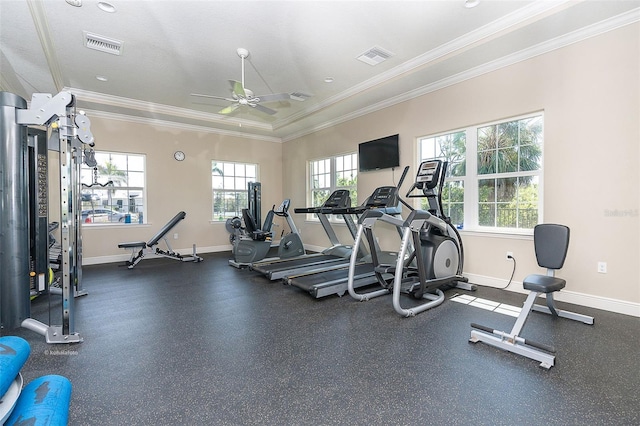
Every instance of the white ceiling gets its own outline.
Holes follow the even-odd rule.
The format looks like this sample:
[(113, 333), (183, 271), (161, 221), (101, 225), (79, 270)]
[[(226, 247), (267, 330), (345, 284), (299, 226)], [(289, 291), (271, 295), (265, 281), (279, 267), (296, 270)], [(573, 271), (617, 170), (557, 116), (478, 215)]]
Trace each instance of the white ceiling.
[[(82, 7), (75, 7), (62, 0), (0, 0), (0, 87), (30, 100), (31, 93), (54, 93), (68, 89), (76, 95), (78, 106), (90, 115), (123, 115), (133, 119), (159, 120), (226, 133), (245, 134), (267, 140), (288, 140), (387, 106), (640, 20), (640, 1), (528, 1), (482, 0), (476, 8), (464, 8), (464, 0), (432, 1), (246, 1), (140, 0), (107, 0), (116, 10), (114, 14), (101, 11), (96, 0), (80, 0)], [(194, 92), (229, 97), (229, 79), (241, 80), (241, 61), (235, 50), (245, 47), (250, 52), (245, 71), (245, 85), (256, 94), (300, 92), (311, 95), (307, 100), (265, 104), (279, 112), (271, 117), (246, 106), (229, 117), (216, 113), (230, 103), (224, 100), (202, 101), (189, 95)], [(122, 53), (118, 56), (84, 48), (83, 31), (122, 41)], [(393, 56), (375, 67), (356, 60), (359, 55), (375, 46), (391, 52)], [(107, 82), (96, 80), (96, 76), (107, 76)], [(328, 77), (334, 78), (332, 84), (324, 81)]]

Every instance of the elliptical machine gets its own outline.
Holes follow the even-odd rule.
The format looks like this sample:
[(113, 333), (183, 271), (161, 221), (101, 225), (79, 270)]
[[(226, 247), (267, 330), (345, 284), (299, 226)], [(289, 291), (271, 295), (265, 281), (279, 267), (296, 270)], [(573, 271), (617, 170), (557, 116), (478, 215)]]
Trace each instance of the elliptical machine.
[[(272, 229), (274, 216), (285, 218), (291, 232), (280, 237), (277, 258), (284, 259), (300, 256), (305, 254), (304, 246), (296, 226), (289, 212), (290, 200), (285, 198), (277, 209), (273, 206), (266, 216), (264, 224), (261, 229), (247, 208), (242, 210), (243, 219), (235, 218), (228, 220), (226, 224), (232, 246), (233, 259), (229, 259), (229, 264), (237, 268), (241, 268), (262, 260), (266, 257), (272, 245), (273, 234)], [(245, 227), (241, 227), (243, 220)]]
[[(361, 218), (355, 245), (364, 234), (371, 245), (376, 240), (373, 231), (376, 221), (380, 220), (402, 228), (402, 242), (394, 265), (379, 264), (373, 259), (378, 282), (383, 288), (362, 294), (356, 293), (353, 287), (352, 270), (356, 268), (353, 259), (350, 265), (348, 287), (350, 295), (357, 300), (363, 301), (393, 292), (393, 308), (401, 315), (409, 317), (441, 304), (444, 300), (443, 289), (454, 287), (475, 291), (475, 286), (468, 284), (468, 279), (462, 275), (464, 254), (462, 241), (456, 228), (444, 213), (441, 203), (441, 193), (446, 174), (447, 162), (440, 160), (429, 160), (420, 164), (415, 181), (407, 193), (406, 198), (426, 197), (428, 201), (428, 210), (415, 210), (405, 202), (402, 203), (412, 210), (405, 221), (376, 211), (367, 211)], [(425, 299), (428, 301), (409, 308), (402, 308), (400, 301), (400, 294), (406, 294), (418, 300)], [(414, 195), (414, 190), (420, 190), (422, 194)]]

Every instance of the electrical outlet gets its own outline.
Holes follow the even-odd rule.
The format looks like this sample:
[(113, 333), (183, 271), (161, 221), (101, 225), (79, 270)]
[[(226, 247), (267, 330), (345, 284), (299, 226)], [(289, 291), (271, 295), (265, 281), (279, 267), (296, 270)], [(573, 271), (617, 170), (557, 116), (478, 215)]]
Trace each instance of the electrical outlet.
[(509, 251), (507, 251), (506, 254), (506, 260), (511, 260), (509, 259), (513, 258), (513, 252)]
[(597, 272), (600, 273), (606, 274), (607, 272), (607, 263), (605, 262), (598, 262), (597, 267)]
[(179, 236), (179, 235), (178, 233), (174, 233), (173, 236), (174, 240), (177, 240)]

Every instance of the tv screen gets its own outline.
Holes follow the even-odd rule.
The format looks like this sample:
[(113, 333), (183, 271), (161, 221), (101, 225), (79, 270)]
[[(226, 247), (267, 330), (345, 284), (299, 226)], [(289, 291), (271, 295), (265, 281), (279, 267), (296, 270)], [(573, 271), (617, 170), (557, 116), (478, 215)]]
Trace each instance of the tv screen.
[(360, 143), (358, 146), (359, 171), (362, 172), (381, 169), (396, 167), (400, 166), (399, 149), (399, 135), (397, 134), (366, 142)]

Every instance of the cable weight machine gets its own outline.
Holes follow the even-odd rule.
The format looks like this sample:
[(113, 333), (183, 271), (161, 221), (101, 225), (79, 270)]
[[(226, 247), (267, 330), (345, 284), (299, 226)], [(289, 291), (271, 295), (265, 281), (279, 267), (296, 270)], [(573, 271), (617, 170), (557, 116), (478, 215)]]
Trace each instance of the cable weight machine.
[[(86, 294), (82, 289), (82, 240), (81, 231), (80, 170), (83, 158), (83, 145), (92, 147), (94, 142), (89, 119), (75, 110), (75, 99), (70, 92), (61, 92), (54, 96), (47, 94), (33, 94), (29, 109), (26, 100), (12, 93), (0, 92), (0, 203), (2, 210), (0, 216), (0, 325), (4, 329), (23, 327), (45, 336), (47, 343), (79, 343), (84, 339), (75, 331), (74, 310), (74, 297)], [(43, 258), (48, 260), (48, 151), (56, 151), (58, 155), (60, 206), (59, 218), (61, 261), (60, 291), (62, 298), (61, 325), (48, 325), (30, 317), (30, 290), (34, 280), (39, 291), (48, 291), (48, 264)], [(45, 126), (46, 138), (42, 132), (35, 131), (27, 126)]]

